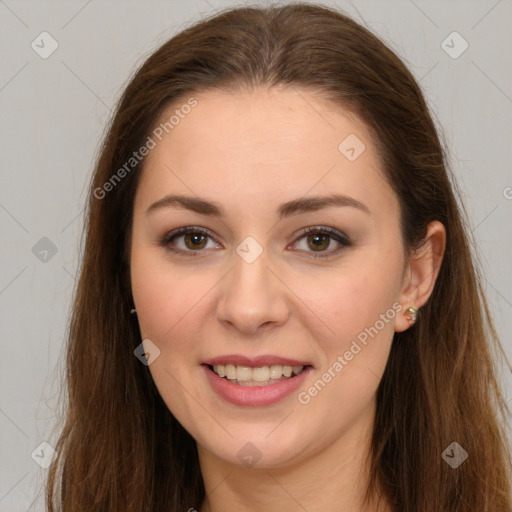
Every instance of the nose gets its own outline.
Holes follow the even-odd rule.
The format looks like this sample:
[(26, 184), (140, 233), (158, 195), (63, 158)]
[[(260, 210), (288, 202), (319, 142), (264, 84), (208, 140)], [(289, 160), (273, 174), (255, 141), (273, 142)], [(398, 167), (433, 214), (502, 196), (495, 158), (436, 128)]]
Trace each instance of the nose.
[(233, 268), (221, 282), (222, 294), (217, 307), (217, 320), (229, 328), (235, 329), (245, 334), (256, 334), (259, 330), (283, 324), (289, 318), (289, 302), (287, 298), (288, 289), (276, 272), (270, 267), (264, 251), (252, 264), (247, 262), (237, 254), (235, 254)]

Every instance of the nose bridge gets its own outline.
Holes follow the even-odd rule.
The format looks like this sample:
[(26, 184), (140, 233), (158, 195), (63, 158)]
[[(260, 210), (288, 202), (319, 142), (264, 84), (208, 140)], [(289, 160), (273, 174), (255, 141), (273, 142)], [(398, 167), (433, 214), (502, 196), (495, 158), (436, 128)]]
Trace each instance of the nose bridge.
[(217, 311), (219, 321), (228, 322), (242, 331), (255, 332), (261, 324), (278, 323), (284, 322), (288, 315), (288, 307), (284, 287), (271, 270), (271, 263), (268, 257), (268, 253), (261, 246), (257, 247), (252, 240), (246, 240), (237, 247), (233, 257), (233, 266), (231, 271), (223, 282), (224, 289)]

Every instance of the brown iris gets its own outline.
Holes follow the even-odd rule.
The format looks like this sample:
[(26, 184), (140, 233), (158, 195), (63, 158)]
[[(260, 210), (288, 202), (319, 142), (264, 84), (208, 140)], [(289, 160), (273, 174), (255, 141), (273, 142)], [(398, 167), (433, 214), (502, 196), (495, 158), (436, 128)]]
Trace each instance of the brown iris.
[[(324, 234), (312, 234), (307, 237), (308, 243), (309, 245), (310, 240), (314, 240), (314, 247), (316, 249), (324, 249), (328, 247), (329, 243), (329, 239), (330, 237)], [(319, 239), (323, 239), (325, 243), (318, 243)]]
[[(199, 233), (188, 233), (184, 235), (184, 237), (185, 245), (190, 249), (201, 249), (205, 246), (203, 245), (200, 246), (197, 242), (203, 243), (206, 244), (207, 236), (203, 234)], [(190, 240), (192, 243), (189, 247), (188, 243)]]

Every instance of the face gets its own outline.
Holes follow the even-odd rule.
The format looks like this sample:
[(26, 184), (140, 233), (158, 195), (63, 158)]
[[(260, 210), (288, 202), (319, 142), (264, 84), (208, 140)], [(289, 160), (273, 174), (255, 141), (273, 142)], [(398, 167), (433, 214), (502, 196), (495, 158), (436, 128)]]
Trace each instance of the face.
[[(378, 156), (367, 129), (357, 118), (306, 90), (258, 90), (240, 93), (205, 92), (195, 96), (197, 104), (156, 141), (147, 158), (135, 199), (131, 253), (131, 285), (142, 337), (149, 356), (151, 376), (168, 408), (197, 441), (200, 452), (238, 465), (257, 460), (259, 467), (282, 467), (323, 452), (351, 433), (368, 429), (373, 419), (377, 387), (385, 368), (400, 308), (404, 263), (397, 197), (383, 178)], [(180, 105), (174, 105), (163, 118), (167, 120)]]

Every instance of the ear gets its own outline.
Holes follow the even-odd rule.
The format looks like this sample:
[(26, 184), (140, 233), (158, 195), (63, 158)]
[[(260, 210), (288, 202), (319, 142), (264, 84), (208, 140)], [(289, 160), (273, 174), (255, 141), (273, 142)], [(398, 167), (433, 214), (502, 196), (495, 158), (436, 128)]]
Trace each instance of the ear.
[(426, 237), (420, 248), (413, 253), (406, 264), (407, 266), (404, 275), (402, 290), (399, 301), (403, 308), (395, 318), (395, 332), (401, 332), (407, 330), (411, 325), (410, 320), (406, 314), (406, 310), (412, 306), (417, 309), (421, 307), (427, 302), (433, 290), (441, 265), (445, 249), (446, 241), (446, 231), (444, 225), (438, 221), (433, 221), (428, 225)]

